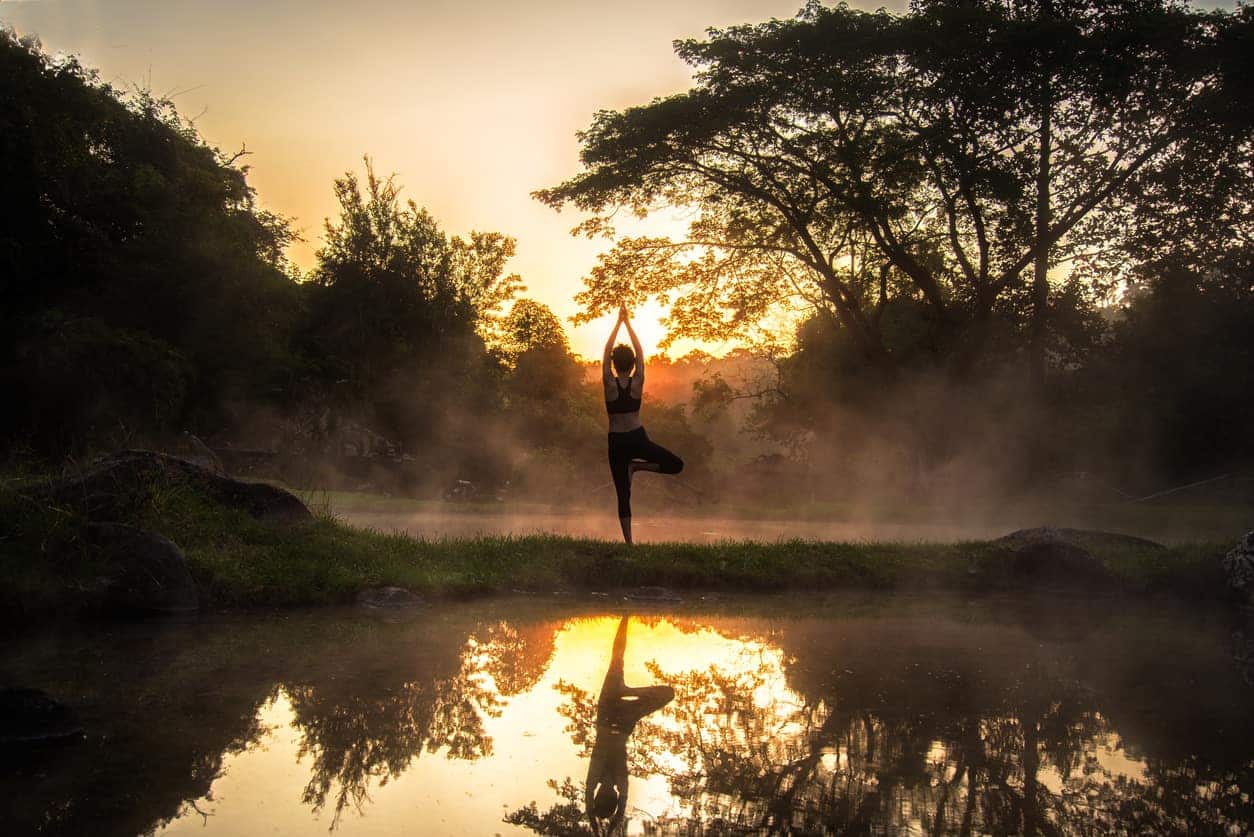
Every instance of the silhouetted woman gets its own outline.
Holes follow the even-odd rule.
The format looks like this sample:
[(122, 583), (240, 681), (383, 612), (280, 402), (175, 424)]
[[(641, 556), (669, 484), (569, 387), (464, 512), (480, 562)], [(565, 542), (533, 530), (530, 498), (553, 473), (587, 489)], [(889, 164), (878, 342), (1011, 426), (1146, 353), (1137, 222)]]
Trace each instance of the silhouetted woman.
[(674, 698), (674, 691), (670, 686), (626, 687), (623, 675), (623, 657), (625, 651), (628, 617), (623, 616), (615, 637), (610, 665), (603, 683), (597, 706), (596, 735), (585, 788), (585, 804), (594, 835), (616, 835), (625, 833), (625, 820), (627, 805), (628, 770), (626, 744), (637, 722), (645, 716), (661, 708)]
[[(626, 307), (620, 307), (619, 317), (606, 343), (603, 358), (603, 382), (609, 422), (608, 451), (611, 472), (617, 495), (618, 513), (624, 538), (628, 545), (632, 543), (630, 498), (632, 481), (635, 471), (648, 471), (675, 475), (683, 469), (683, 461), (677, 456), (649, 439), (641, 423), (639, 414), (644, 386), (644, 369), (641, 345), (629, 321)], [(625, 324), (632, 346), (614, 344), (619, 328)]]

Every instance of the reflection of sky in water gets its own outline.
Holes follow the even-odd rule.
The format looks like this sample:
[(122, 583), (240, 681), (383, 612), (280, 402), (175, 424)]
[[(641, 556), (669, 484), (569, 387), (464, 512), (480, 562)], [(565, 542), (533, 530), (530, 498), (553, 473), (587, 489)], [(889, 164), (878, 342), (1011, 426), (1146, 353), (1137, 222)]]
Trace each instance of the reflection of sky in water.
[[(756, 811), (722, 789), (673, 794), (675, 778), (706, 775), (700, 752), (714, 741), (725, 751), (741, 751), (747, 765), (766, 765), (812, 758), (800, 801), (817, 789), (840, 787), (851, 799), (873, 798), (881, 789), (879, 758), (870, 756), (856, 724), (809, 753), (815, 731), (838, 715), (841, 693), (811, 704), (788, 685), (785, 652), (763, 641), (734, 639), (690, 622), (632, 619), (625, 658), (625, 682), (643, 686), (695, 672), (717, 672), (728, 678), (723, 691), (700, 691), (707, 684), (698, 677), (679, 687), (676, 702), (642, 722), (631, 742), (632, 752), (654, 745), (653, 763), (668, 775), (632, 775), (628, 834), (644, 834), (645, 822), (672, 824), (694, 817)], [(483, 731), (491, 741), (489, 754), (476, 760), (448, 758), (446, 752), (422, 753), (394, 776), (382, 771), (367, 778), (367, 795), (360, 811), (349, 806), (336, 824), (337, 834), (454, 834), (531, 833), (502, 821), (503, 816), (534, 800), (542, 811), (558, 801), (548, 780), (583, 782), (588, 762), (572, 739), (570, 688), (585, 693), (595, 703), (618, 619), (606, 616), (556, 622), (552, 653), (538, 681), (516, 695), (501, 696), (490, 673), (501, 650), (472, 637), (462, 652), (463, 673), (482, 686), (496, 708), (484, 714)], [(315, 813), (300, 799), (310, 774), (312, 754), (302, 752), (302, 731), (296, 724), (290, 695), (280, 688), (258, 715), (266, 734), (244, 751), (227, 757), (208, 797), (196, 801), (158, 834), (225, 834), (324, 833), (334, 820), (333, 805)], [(1094, 784), (1145, 780), (1146, 763), (1128, 754), (1097, 712), (1089, 712), (1085, 720), (1091, 731), (1067, 780), (1055, 765), (1042, 762), (1036, 778), (1043, 792), (1083, 803)], [(930, 833), (938, 797), (962, 798), (964, 756), (953, 743), (936, 739), (924, 744), (921, 772), (914, 787), (898, 787), (892, 794), (888, 828), (895, 833)], [(689, 736), (694, 717), (706, 740), (686, 752), (657, 750), (657, 743)], [(981, 720), (981, 736), (990, 742), (1016, 732), (1005, 718)], [(737, 687), (744, 701), (731, 708)], [(1009, 778), (1008, 787), (1019, 787), (1022, 779)]]
[[(627, 685), (667, 684), (675, 698), (638, 721), (622, 754), (630, 771), (628, 834), (687, 832), (693, 821), (749, 826), (792, 824), (807, 833), (1022, 833), (1029, 818), (1045, 833), (1247, 833), (1254, 818), (1254, 724), (1231, 613), (1128, 600), (1003, 597), (908, 596), (852, 593), (731, 598), (717, 603), (695, 602), (631, 616), (624, 661)], [(619, 619), (610, 600), (536, 596), (444, 603), (389, 616), (356, 609), (213, 615), (186, 621), (71, 625), (0, 645), (0, 674), (5, 681), (45, 690), (80, 713), (88, 737), (0, 769), (0, 833), (252, 835), (337, 834), (516, 834), (546, 816), (555, 833), (587, 833), (580, 804), (596, 729), (597, 701)]]
[[(501, 821), (507, 812), (534, 800), (544, 802), (554, 796), (546, 780), (569, 776), (581, 782), (587, 766), (564, 729), (567, 722), (557, 711), (564, 698), (554, 687), (560, 679), (595, 695), (600, 686), (619, 617), (578, 618), (565, 622), (556, 633), (553, 656), (543, 677), (530, 690), (508, 699), (499, 717), (488, 719), (484, 731), (492, 738), (492, 755), (472, 762), (422, 755), (398, 778), (372, 783), (363, 812), (347, 811), (336, 826), (336, 834), (412, 834), (420, 822), (432, 833), (531, 833)], [(158, 834), (226, 834), (325, 833), (333, 814), (325, 810), (315, 817), (301, 801), (301, 790), (309, 779), (309, 758), (299, 759), (301, 733), (294, 725), (289, 697), (281, 690), (260, 712), (260, 720), (270, 733), (246, 751), (226, 759), (209, 798), (197, 802)], [(625, 680), (632, 686), (655, 682), (644, 664), (655, 661), (663, 671), (768, 664), (776, 674), (761, 686), (760, 699), (797, 700), (784, 683), (780, 652), (757, 642), (728, 639), (709, 629), (684, 631), (665, 619), (652, 624), (632, 619), (625, 658)], [(685, 812), (670, 793), (664, 776), (632, 781), (630, 797), (632, 819), (628, 834), (641, 834), (641, 815), (675, 815)], [(482, 650), (469, 644), (464, 658), (472, 665), (484, 663)]]

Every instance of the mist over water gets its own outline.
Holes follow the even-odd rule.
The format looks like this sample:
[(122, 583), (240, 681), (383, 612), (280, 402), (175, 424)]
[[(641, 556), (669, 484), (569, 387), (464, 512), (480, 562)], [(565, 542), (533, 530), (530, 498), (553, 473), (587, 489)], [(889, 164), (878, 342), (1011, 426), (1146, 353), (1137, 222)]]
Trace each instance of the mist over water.
[[(985, 539), (1004, 534), (1007, 530), (993, 526), (895, 523), (848, 523), (785, 519), (760, 520), (730, 517), (681, 517), (665, 515), (633, 517), (633, 534), (638, 542), (672, 542), (713, 543), (726, 540), (769, 542), (795, 539), (829, 541), (945, 541)], [(618, 520), (611, 514), (581, 513), (564, 514), (556, 513), (518, 514), (485, 512), (453, 513), (424, 512), (406, 513), (349, 512), (341, 515), (346, 522), (359, 527), (399, 532), (429, 539), (458, 539), (488, 536), (518, 536), (549, 534), (586, 538), (618, 539)]]
[[(1195, 542), (1224, 543), (1237, 540), (1249, 527), (1244, 505), (1227, 502), (1176, 503), (1151, 504), (1061, 505), (1026, 505), (995, 509), (970, 509), (966, 515), (943, 510), (913, 509), (906, 503), (899, 513), (833, 512), (801, 506), (773, 509), (774, 515), (760, 517), (734, 511), (641, 510), (633, 518), (633, 531), (638, 542), (716, 543), (722, 541), (750, 541), (768, 543), (793, 540), (949, 543), (993, 539), (1017, 530), (1042, 526), (1065, 527), (1115, 532), (1172, 544)], [(350, 508), (330, 508), (339, 519), (355, 527), (401, 533), (428, 540), (510, 536), (553, 535), (618, 541), (621, 537), (611, 502), (599, 509), (575, 506), (519, 508), (510, 504), (494, 504), (468, 508), (459, 504), (414, 503), (412, 510), (362, 508), (359, 500)]]

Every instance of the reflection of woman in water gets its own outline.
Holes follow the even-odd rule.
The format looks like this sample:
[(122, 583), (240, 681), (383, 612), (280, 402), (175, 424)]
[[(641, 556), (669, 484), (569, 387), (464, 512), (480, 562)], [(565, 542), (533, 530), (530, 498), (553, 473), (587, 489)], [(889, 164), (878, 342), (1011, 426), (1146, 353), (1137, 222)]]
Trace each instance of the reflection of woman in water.
[(673, 699), (675, 691), (669, 686), (627, 687), (623, 677), (623, 659), (626, 643), (628, 617), (622, 617), (614, 641), (611, 661), (598, 700), (595, 743), (593, 748), (585, 790), (585, 806), (595, 834), (612, 835), (625, 833), (628, 777), (626, 744), (637, 722), (645, 716), (659, 709)]
[[(683, 461), (677, 456), (649, 439), (640, 421), (639, 413), (643, 394), (644, 374), (642, 350), (638, 339), (628, 319), (626, 308), (620, 307), (619, 317), (606, 343), (603, 358), (603, 385), (609, 421), (608, 445), (609, 461), (618, 503), (618, 513), (624, 538), (627, 543), (632, 543), (630, 499), (632, 478), (636, 471), (648, 471), (675, 475), (683, 469)], [(625, 324), (632, 346), (614, 344), (619, 328)]]

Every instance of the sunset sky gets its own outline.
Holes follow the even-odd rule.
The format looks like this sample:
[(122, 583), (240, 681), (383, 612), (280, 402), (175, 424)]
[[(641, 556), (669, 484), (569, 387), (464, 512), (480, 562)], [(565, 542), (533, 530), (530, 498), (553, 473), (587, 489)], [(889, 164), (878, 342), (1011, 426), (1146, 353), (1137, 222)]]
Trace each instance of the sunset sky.
[[(578, 171), (576, 131), (587, 127), (595, 110), (639, 104), (689, 87), (689, 68), (672, 54), (672, 39), (701, 35), (706, 28), (794, 15), (803, 0), (639, 0), (629, 3), (546, 0), (539, 2), (425, 0), (10, 0), (0, 3), (0, 21), (40, 37), (46, 50), (77, 54), (105, 80), (122, 88), (145, 86), (171, 97), (210, 143), (232, 152), (247, 144), (252, 181), (265, 207), (293, 218), (306, 239), (290, 255), (301, 268), (311, 267), (325, 218), (335, 212), (331, 181), (370, 154), (379, 173), (396, 172), (407, 197), (430, 209), (449, 233), (494, 229), (517, 237), (519, 253), (512, 263), (533, 295), (565, 319), (576, 311), (572, 297), (607, 242), (569, 236), (579, 217), (569, 210), (559, 215), (530, 198), (531, 190), (560, 182)], [(607, 325), (596, 323), (571, 331), (574, 350), (598, 356)], [(640, 312), (640, 332), (648, 350), (660, 336), (656, 310)], [(854, 7), (903, 9), (900, 2), (854, 2)]]

